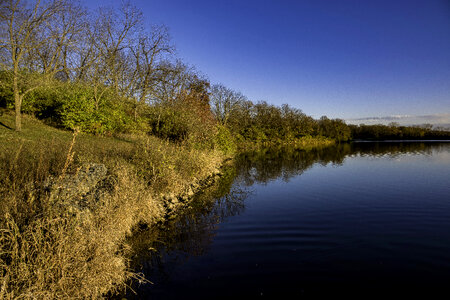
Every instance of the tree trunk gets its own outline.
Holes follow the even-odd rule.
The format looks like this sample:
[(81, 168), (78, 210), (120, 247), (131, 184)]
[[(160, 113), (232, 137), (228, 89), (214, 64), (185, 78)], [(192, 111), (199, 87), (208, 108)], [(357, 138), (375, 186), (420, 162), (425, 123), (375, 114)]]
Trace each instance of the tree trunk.
[(14, 102), (15, 104), (15, 130), (18, 132), (22, 131), (21, 130), (21, 110), (22, 98), (19, 93), (17, 78), (16, 74), (14, 74), (13, 83)]
[(21, 130), (21, 110), (19, 105), (15, 104), (15, 131), (20, 132)]

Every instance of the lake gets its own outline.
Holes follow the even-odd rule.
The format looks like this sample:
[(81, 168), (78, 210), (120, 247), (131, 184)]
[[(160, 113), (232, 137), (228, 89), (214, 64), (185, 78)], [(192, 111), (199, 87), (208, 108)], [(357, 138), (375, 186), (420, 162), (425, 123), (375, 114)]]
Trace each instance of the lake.
[(294, 298), (344, 295), (365, 298), (369, 296), (393, 296), (450, 294), (450, 143), (420, 142), (358, 142), (310, 151), (290, 149), (269, 150), (244, 154), (237, 158), (234, 167), (228, 167), (218, 183), (198, 196), (184, 214), (164, 225), (162, 229), (146, 230), (130, 239), (134, 249), (133, 266), (154, 284), (133, 285), (137, 295), (128, 293), (126, 298), (153, 299), (212, 299), (237, 297), (242, 298)]

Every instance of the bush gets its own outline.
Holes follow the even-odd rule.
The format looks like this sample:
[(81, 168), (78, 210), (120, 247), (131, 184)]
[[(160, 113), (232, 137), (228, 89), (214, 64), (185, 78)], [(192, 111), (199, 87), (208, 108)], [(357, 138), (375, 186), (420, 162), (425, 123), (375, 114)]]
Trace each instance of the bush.
[(214, 146), (225, 154), (232, 154), (236, 152), (237, 148), (235, 141), (231, 133), (227, 127), (221, 125), (217, 125), (217, 133), (214, 138)]
[(104, 134), (129, 131), (134, 127), (132, 113), (131, 103), (117, 97), (111, 91), (107, 90), (103, 95), (101, 99), (95, 100), (93, 89), (78, 85), (72, 85), (69, 89), (65, 88), (65, 92), (62, 96), (63, 100), (62, 105), (58, 110), (58, 115), (60, 116), (61, 124), (66, 128), (73, 129), (77, 127), (82, 131), (97, 134)]
[(203, 104), (193, 97), (188, 96), (184, 96), (171, 103), (162, 103), (154, 106), (149, 109), (148, 119), (151, 128), (150, 133), (162, 138), (175, 142), (188, 144), (193, 147), (198, 148), (214, 148), (214, 137), (217, 131), (213, 117), (209, 107)]
[(55, 126), (70, 129), (78, 128), (84, 132), (96, 134), (106, 134), (131, 131), (136, 126), (132, 116), (132, 103), (126, 99), (122, 99), (115, 96), (110, 90), (106, 90), (103, 94), (101, 98), (95, 101), (94, 92), (93, 88), (79, 83), (68, 83), (54, 82), (51, 87), (42, 87), (26, 95), (22, 111), (26, 113), (32, 113), (37, 117)]

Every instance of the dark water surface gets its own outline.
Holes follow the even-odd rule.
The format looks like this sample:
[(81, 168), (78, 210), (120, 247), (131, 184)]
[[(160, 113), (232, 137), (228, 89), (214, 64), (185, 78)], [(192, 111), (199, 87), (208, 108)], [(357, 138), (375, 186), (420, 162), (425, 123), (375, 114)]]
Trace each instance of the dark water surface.
[(289, 149), (248, 154), (239, 158), (235, 168), (229, 168), (219, 184), (201, 194), (184, 215), (166, 225), (163, 230), (146, 231), (133, 238), (135, 268), (154, 283), (134, 287), (138, 295), (129, 294), (126, 298), (154, 299), (288, 298), (347, 295), (364, 298), (375, 295), (382, 296), (439, 295), (450, 296), (450, 143), (354, 143), (309, 152)]

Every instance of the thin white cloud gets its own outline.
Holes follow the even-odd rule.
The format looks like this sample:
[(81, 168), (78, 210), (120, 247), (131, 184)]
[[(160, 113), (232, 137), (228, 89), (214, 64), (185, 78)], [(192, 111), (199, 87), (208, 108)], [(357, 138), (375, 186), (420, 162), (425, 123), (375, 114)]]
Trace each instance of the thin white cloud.
[(370, 117), (350, 119), (346, 119), (347, 124), (357, 124), (355, 125), (364, 124), (368, 125), (379, 124), (387, 124), (393, 122), (395, 122), (401, 125), (417, 125), (426, 123), (440, 126), (441, 125), (446, 125), (450, 124), (450, 113), (444, 113), (440, 114), (420, 115), (395, 115), (379, 117)]

